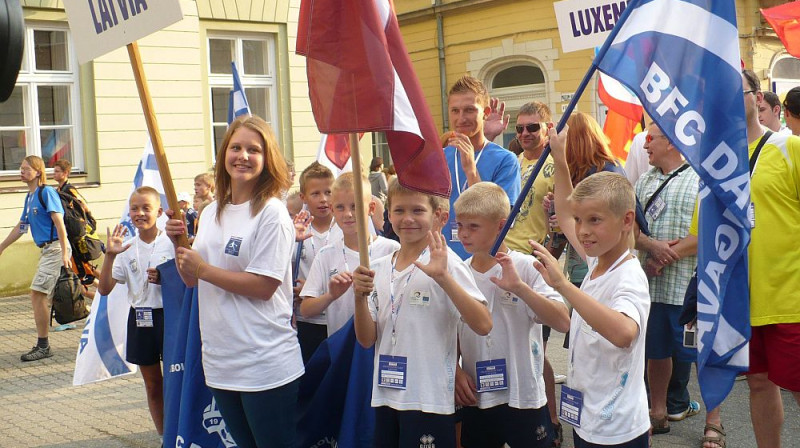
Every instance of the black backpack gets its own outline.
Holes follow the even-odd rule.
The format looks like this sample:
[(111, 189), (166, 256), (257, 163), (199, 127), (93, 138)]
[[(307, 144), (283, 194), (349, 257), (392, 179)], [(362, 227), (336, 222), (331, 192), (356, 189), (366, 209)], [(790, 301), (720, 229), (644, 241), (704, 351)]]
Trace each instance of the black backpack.
[[(96, 224), (90, 213), (88, 213), (84, 204), (77, 198), (63, 191), (56, 191), (64, 210), (63, 218), (73, 257), (77, 263), (89, 262), (100, 258), (105, 251), (104, 243), (96, 233)], [(47, 209), (47, 205), (42, 191), (44, 187), (37, 190), (39, 202)], [(53, 224), (51, 224), (51, 239), (57, 239), (57, 234)]]
[(66, 324), (83, 319), (88, 316), (90, 312), (86, 306), (85, 299), (82, 294), (82, 286), (78, 277), (74, 272), (62, 266), (60, 274), (53, 293), (51, 323), (53, 317), (60, 324)]

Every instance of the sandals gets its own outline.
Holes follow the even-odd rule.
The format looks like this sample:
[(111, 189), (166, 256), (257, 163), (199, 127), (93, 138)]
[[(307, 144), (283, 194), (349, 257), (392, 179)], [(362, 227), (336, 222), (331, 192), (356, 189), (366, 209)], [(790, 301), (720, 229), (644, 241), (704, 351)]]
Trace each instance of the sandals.
[[(701, 442), (701, 448), (706, 443), (711, 443), (716, 444), (720, 448), (726, 448), (726, 442), (724, 428), (720, 425), (710, 423), (706, 423), (704, 429), (704, 435)], [(708, 431), (712, 431), (716, 433), (716, 436), (706, 436), (705, 433)]]
[(670, 432), (670, 427), (668, 422), (668, 418), (665, 416), (659, 419), (652, 416), (650, 416), (651, 426), (653, 435), (664, 434)]

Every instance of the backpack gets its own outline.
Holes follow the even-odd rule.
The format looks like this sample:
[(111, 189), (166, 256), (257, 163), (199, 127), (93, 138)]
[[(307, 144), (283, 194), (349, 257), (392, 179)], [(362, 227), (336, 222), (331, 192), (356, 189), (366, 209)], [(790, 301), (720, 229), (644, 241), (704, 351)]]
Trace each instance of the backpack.
[(51, 326), (53, 317), (60, 324), (66, 324), (83, 319), (89, 315), (89, 311), (86, 306), (84, 297), (81, 292), (82, 286), (78, 277), (73, 271), (62, 266), (60, 274), (53, 293), (52, 303)]
[[(100, 258), (105, 251), (104, 243), (96, 233), (96, 223), (86, 209), (85, 205), (77, 198), (63, 191), (56, 191), (64, 210), (63, 219), (67, 235), (72, 251), (73, 258), (79, 264)], [(39, 188), (37, 192), (40, 203), (47, 209), (43, 188)], [(51, 238), (55, 239), (54, 232), (54, 224), (51, 224)]]

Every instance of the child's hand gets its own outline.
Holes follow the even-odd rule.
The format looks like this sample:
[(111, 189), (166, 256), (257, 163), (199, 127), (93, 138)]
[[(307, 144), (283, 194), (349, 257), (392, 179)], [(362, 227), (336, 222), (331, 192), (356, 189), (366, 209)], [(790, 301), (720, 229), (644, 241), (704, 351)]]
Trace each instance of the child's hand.
[(308, 232), (310, 225), (314, 219), (307, 210), (301, 210), (294, 218), (293, 222), (295, 229), (295, 241), (298, 242), (303, 241), (311, 237), (312, 233)]
[(546, 248), (537, 242), (529, 239), (529, 243), (534, 250), (533, 254), (538, 259), (534, 263), (534, 267), (539, 271), (546, 283), (557, 291), (568, 282), (565, 277), (558, 262), (550, 253)]
[(496, 285), (502, 289), (509, 292), (515, 293), (523, 283), (514, 265), (511, 257), (506, 253), (498, 252), (495, 257), (496, 261), (500, 264), (502, 271), (501, 277), (491, 277), (490, 280)]
[(429, 231), (428, 238), (430, 253), (429, 263), (425, 265), (418, 261), (413, 262), (420, 270), (430, 277), (436, 280), (447, 273), (447, 261), (448, 255), (447, 246), (445, 242), (445, 238), (441, 232), (437, 230), (435, 231)]
[(552, 156), (555, 161), (566, 161), (565, 149), (568, 130), (569, 126), (566, 124), (560, 133), (556, 133), (555, 127), (549, 126), (548, 132), (551, 151)]
[(460, 406), (473, 406), (477, 405), (477, 389), (472, 378), (458, 365), (456, 366), (455, 385), (455, 403)]
[(293, 302), (295, 306), (299, 306), (302, 300), (300, 296), (300, 292), (301, 292), (305, 282), (304, 278), (303, 280), (298, 278), (295, 282), (293, 289)]
[(127, 233), (127, 228), (121, 224), (117, 224), (112, 233), (107, 227), (107, 233), (106, 254), (112, 255), (116, 255), (123, 252), (129, 248), (132, 244), (123, 245), (124, 238)]
[(154, 284), (160, 284), (160, 277), (159, 272), (156, 268), (152, 268), (152, 267), (147, 269), (148, 282)]
[(165, 229), (166, 233), (172, 242), (176, 245), (178, 244), (178, 237), (181, 235), (188, 234), (185, 221), (173, 218), (175, 214), (174, 210), (169, 209), (164, 213), (170, 218), (166, 223)]
[(356, 299), (357, 300), (362, 297), (367, 296), (374, 290), (374, 280), (375, 272), (363, 266), (359, 266), (353, 273), (352, 278)]
[(334, 300), (338, 299), (338, 298), (348, 290), (353, 283), (353, 274), (346, 272), (342, 272), (331, 277), (329, 281), (329, 292)]

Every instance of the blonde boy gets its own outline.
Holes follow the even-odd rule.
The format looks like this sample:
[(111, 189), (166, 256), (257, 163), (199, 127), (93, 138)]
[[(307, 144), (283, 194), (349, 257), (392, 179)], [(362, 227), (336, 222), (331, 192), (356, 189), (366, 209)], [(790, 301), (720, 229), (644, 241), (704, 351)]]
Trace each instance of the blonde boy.
[(461, 433), (461, 446), (467, 448), (510, 446), (543, 448), (551, 446), (551, 422), (543, 379), (544, 347), (542, 336), (542, 322), (564, 333), (569, 329), (569, 314), (560, 295), (547, 285), (533, 266), (534, 257), (511, 250), (502, 242), (496, 256), (491, 256), (490, 251), (505, 223), (510, 204), (505, 191), (497, 185), (489, 182), (479, 182), (463, 192), (454, 205), (459, 240), (472, 256), (466, 260), (477, 285), (487, 300), (494, 325), (490, 335), (479, 336), (461, 324), (459, 334), (463, 370), (457, 369), (456, 398), (464, 406)]
[(635, 220), (635, 197), (632, 187), (625, 177), (615, 173), (601, 172), (586, 178), (573, 189), (565, 155), (566, 130), (557, 135), (551, 128), (550, 139), (555, 168), (555, 204), (558, 221), (569, 242), (587, 262), (589, 271), (579, 290), (566, 279), (558, 263), (541, 244), (533, 242), (534, 254), (542, 262), (535, 264), (546, 282), (571, 303), (574, 309), (571, 322), (567, 385), (562, 386), (560, 418), (574, 426), (575, 447), (599, 445), (636, 448), (648, 446), (650, 425), (644, 379), (644, 357), (646, 326), (650, 304), (648, 283), (640, 264), (629, 251), (629, 243)]
[(364, 347), (375, 346), (375, 362), (372, 398), (372, 406), (376, 408), (375, 447), (404, 447), (435, 444), (437, 448), (455, 447), (454, 405), (455, 373), (457, 358), (457, 328), (461, 319), (475, 332), (486, 335), (493, 325), (485, 300), (475, 284), (467, 266), (447, 246), (441, 231), (444, 215), (441, 198), (409, 190), (393, 180), (388, 189), (389, 220), (400, 240), (400, 251), (374, 261), (371, 270), (360, 265), (354, 274), (355, 292), (355, 323), (357, 340)]
[[(356, 221), (356, 209), (354, 185), (355, 175), (350, 171), (339, 176), (334, 183), (331, 194), (334, 220), (343, 233), (343, 238), (323, 247), (315, 258), (301, 293), (302, 301), (300, 310), (303, 317), (313, 317), (326, 312), (328, 337), (333, 334), (348, 322), (354, 313), (354, 297), (352, 285), (352, 272), (359, 264), (358, 240)], [(369, 259), (377, 259), (394, 252), (400, 248), (400, 243), (383, 237), (369, 235)], [(370, 216), (374, 213), (374, 207), (370, 192), (369, 183), (366, 179), (362, 179), (363, 197), (361, 198)]]
[[(311, 218), (305, 223), (309, 226), (299, 233), (297, 245), (294, 249), (292, 254), (293, 266), (297, 265), (299, 268), (296, 274), (297, 282), (295, 289), (295, 304), (299, 309), (300, 303), (300, 293), (316, 256), (323, 247), (342, 239), (342, 233), (333, 220), (331, 204), (331, 189), (334, 181), (334, 177), (330, 169), (314, 161), (301, 173), (299, 181), (300, 187), (300, 197), (305, 205), (308, 214)], [(298, 336), (301, 347), (304, 363), (308, 361), (322, 341), (326, 338), (328, 333), (326, 327), (327, 321), (324, 312), (313, 317), (305, 317), (296, 312)]]
[(119, 282), (128, 286), (128, 298), (131, 308), (129, 312), (128, 323), (126, 360), (140, 366), (145, 386), (150, 413), (158, 433), (163, 434), (162, 356), (164, 319), (161, 286), (156, 266), (175, 257), (174, 247), (170, 239), (155, 226), (162, 213), (159, 193), (151, 187), (139, 187), (131, 195), (129, 205), (130, 218), (138, 233), (131, 242), (123, 243), (128, 228), (119, 223), (112, 232), (108, 231), (105, 257), (99, 281), (98, 292), (107, 296)]
[(194, 177), (194, 186), (195, 196), (200, 198), (201, 201), (213, 201), (214, 199), (215, 182), (213, 174), (209, 172), (205, 172)]

